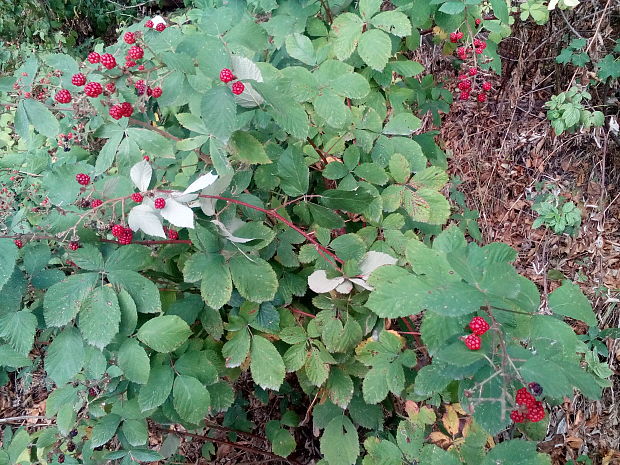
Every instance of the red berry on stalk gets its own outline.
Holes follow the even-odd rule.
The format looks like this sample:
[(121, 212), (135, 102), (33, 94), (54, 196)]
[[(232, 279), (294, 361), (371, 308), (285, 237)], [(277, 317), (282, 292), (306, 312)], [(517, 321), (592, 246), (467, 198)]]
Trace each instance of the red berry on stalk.
[(450, 33), (449, 38), (450, 42), (452, 43), (456, 43), (458, 42), (458, 38), (457, 33), (453, 32), (454, 33)]
[(91, 180), (90, 176), (87, 176), (89, 175), (82, 173), (80, 173), (76, 175), (76, 181), (81, 185), (85, 186), (89, 184)]
[(112, 93), (116, 91), (116, 87), (114, 82), (110, 82), (105, 85), (106, 92)]
[(103, 203), (103, 201), (99, 199), (93, 199), (90, 204), (91, 208), (96, 208), (102, 205)]
[(85, 75), (81, 73), (77, 73), (72, 76), (72, 84), (76, 86), (83, 86), (86, 82), (86, 77)]
[(153, 22), (153, 21), (149, 19), (145, 22), (144, 27), (151, 28), (153, 28), (154, 23)]
[(133, 231), (129, 228), (124, 228), (123, 232), (118, 236), (118, 242), (122, 245), (127, 245), (131, 243), (133, 238)]
[(133, 112), (133, 108), (131, 104), (128, 102), (124, 102), (120, 105), (123, 113), (123, 116), (128, 117), (130, 117), (131, 116)]
[(484, 51), (484, 49), (482, 48), (476, 48), (475, 51), (475, 53), (479, 55), (483, 53)]
[(159, 197), (154, 200), (154, 207), (157, 209), (161, 209), (165, 208), (166, 202), (164, 198)]
[(159, 86), (152, 89), (152, 96), (155, 98), (160, 98), (163, 93), (162, 89)]
[(111, 234), (115, 237), (119, 238), (124, 231), (126, 229), (120, 224), (115, 224), (111, 229)]
[(55, 97), (54, 97), (57, 102), (65, 104), (71, 102), (72, 97), (69, 91), (65, 89), (61, 89), (56, 93)]
[(519, 405), (524, 405), (528, 407), (534, 406), (537, 402), (534, 396), (524, 387), (517, 390), (515, 398), (515, 402)]
[(91, 98), (95, 98), (99, 96), (103, 91), (103, 89), (100, 83), (96, 82), (90, 82), (88, 83), (87, 83), (84, 89), (85, 94)]
[(167, 26), (163, 23), (158, 23), (155, 28), (158, 32), (161, 32), (166, 29)]
[(111, 69), (115, 67), (117, 63), (113, 55), (112, 55), (108, 53), (101, 55), (101, 64), (107, 69)]
[(144, 71), (145, 68), (144, 65), (139, 65), (138, 68), (139, 71)]
[(526, 415), (527, 419), (533, 422), (537, 422), (542, 420), (545, 416), (545, 411), (542, 402), (538, 401), (533, 405), (528, 407), (528, 411)]
[(467, 348), (471, 350), (479, 350), (481, 347), (481, 341), (480, 337), (474, 334), (469, 334), (464, 340), (464, 342)]
[(65, 458), (64, 454), (60, 454), (57, 459), (60, 464), (64, 463), (65, 459)]
[(136, 40), (135, 34), (133, 32), (129, 32), (129, 31), (124, 34), (123, 39), (127, 44), (134, 44)]
[(131, 195), (131, 199), (135, 202), (140, 204), (143, 200), (143, 195), (140, 193), (134, 193)]
[(477, 75), (478, 71), (476, 67), (470, 67), (468, 71), (469, 76), (473, 76)]
[(100, 54), (96, 52), (92, 52), (88, 55), (87, 59), (91, 64), (95, 64), (100, 62), (101, 58)]
[(135, 85), (134, 85), (138, 95), (143, 95), (146, 91), (147, 85), (146, 87), (145, 81), (141, 79), (141, 80), (136, 81)]
[(220, 78), (221, 82), (227, 83), (235, 79), (234, 75), (230, 69), (225, 68), (220, 71)]
[(482, 83), (482, 89), (485, 91), (490, 91), (492, 87), (492, 84), (490, 82), (486, 82), (486, 81)]
[(457, 32), (456, 33), (457, 39), (460, 40), (464, 37), (464, 33), (459, 31)]
[(475, 21), (476, 26), (479, 26), (480, 25), (482, 20), (479, 18), (478, 17)]
[(17, 247), (17, 248), (21, 249), (23, 247), (23, 243), (20, 239), (16, 239), (15, 238), (14, 243)]
[(481, 103), (482, 103), (486, 101), (486, 94), (482, 93), (481, 93), (477, 95), (477, 101)]
[(490, 327), (486, 320), (481, 317), (477, 316), (472, 318), (469, 324), (469, 327), (473, 333), (473, 334), (478, 335), (482, 335), (487, 332)]
[(238, 95), (240, 95), (245, 89), (245, 85), (240, 81), (236, 81), (238, 82), (233, 83), (231, 89), (233, 94)]
[(472, 82), (468, 79), (464, 79), (458, 83), (458, 86), (459, 90), (464, 91), (468, 91), (472, 86)]
[(143, 58), (144, 54), (144, 51), (141, 46), (135, 45), (128, 50), (127, 55), (131, 59), (135, 60)]
[(132, 60), (127, 57), (125, 64), (126, 67), (129, 68), (136, 66), (136, 62)]
[(459, 95), (459, 100), (467, 100), (471, 97), (470, 96), (469, 92), (465, 91), (461, 91)]
[(79, 242), (75, 241), (70, 241), (68, 246), (70, 250), (75, 251), (79, 248)]
[(116, 105), (112, 105), (109, 109), (109, 112), (110, 116), (116, 120), (118, 120), (123, 117), (124, 113), (122, 108), (121, 105), (115, 104)]
[(179, 235), (177, 231), (175, 230), (170, 229), (166, 229), (165, 231), (167, 236), (170, 240), (177, 240), (179, 239)]
[(150, 157), (148, 155), (144, 155), (143, 158), (143, 160), (148, 161), (146, 162), (150, 161)]
[(475, 48), (480, 48), (484, 50), (485, 49), (487, 45), (485, 41), (479, 39), (475, 39), (473, 43)]
[(510, 415), (510, 418), (516, 423), (523, 423), (525, 420), (525, 415), (521, 413), (517, 410), (513, 410)]

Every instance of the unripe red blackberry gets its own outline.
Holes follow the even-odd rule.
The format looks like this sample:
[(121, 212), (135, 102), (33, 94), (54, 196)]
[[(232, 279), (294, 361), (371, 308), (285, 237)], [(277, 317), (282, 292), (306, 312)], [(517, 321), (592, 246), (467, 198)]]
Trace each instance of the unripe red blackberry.
[(524, 414), (521, 413), (517, 410), (513, 410), (510, 415), (510, 418), (516, 423), (523, 423), (525, 420), (526, 419)]
[(482, 83), (482, 89), (485, 91), (490, 91), (492, 87), (491, 83), (486, 81)]
[(54, 99), (58, 102), (63, 104), (70, 103), (72, 98), (71, 95), (69, 91), (65, 89), (61, 89), (56, 93)]
[(487, 332), (490, 327), (486, 320), (481, 317), (477, 316), (472, 318), (469, 324), (469, 327), (474, 334), (478, 335), (482, 335)]
[(77, 241), (70, 241), (68, 245), (69, 249), (73, 251), (76, 251), (79, 247), (79, 242)]
[(163, 23), (158, 23), (155, 28), (158, 32), (161, 32), (166, 29), (167, 26)]
[(144, 80), (139, 80), (134, 84), (135, 88), (138, 95), (143, 95), (146, 91), (146, 85)]
[(101, 58), (100, 54), (96, 52), (92, 52), (88, 55), (87, 59), (91, 64), (95, 64), (100, 62)]
[(120, 224), (115, 224), (111, 229), (111, 233), (113, 236), (118, 238), (124, 232), (125, 228)]
[(20, 239), (16, 239), (15, 238), (14, 243), (17, 247), (19, 249), (21, 249), (23, 247), (23, 243)]
[(130, 117), (133, 113), (133, 106), (128, 102), (124, 102), (120, 105), (123, 113), (123, 116), (128, 117)]
[(227, 83), (230, 82), (236, 78), (230, 69), (225, 68), (220, 71), (220, 78), (221, 82)]
[(233, 83), (231, 89), (233, 94), (238, 95), (240, 95), (245, 89), (244, 83), (240, 81), (236, 81), (238, 82)]
[(456, 43), (458, 42), (458, 38), (456, 33), (454, 32), (449, 34), (449, 39), (451, 43)]
[(111, 69), (115, 67), (117, 63), (113, 55), (112, 55), (108, 53), (101, 55), (101, 64), (107, 69)]
[(164, 198), (159, 197), (154, 200), (154, 208), (159, 209), (161, 209), (165, 208), (166, 202)]
[(135, 45), (128, 50), (127, 55), (130, 59), (137, 60), (143, 58), (144, 54), (144, 51), (141, 46)]
[(72, 76), (72, 84), (76, 86), (83, 86), (86, 82), (86, 77), (85, 75), (81, 73), (77, 73)]
[(91, 202), (91, 208), (96, 208), (102, 205), (103, 203), (104, 202), (100, 199), (92, 199)]
[(143, 158), (143, 160), (148, 161), (146, 162), (150, 161), (150, 157), (148, 155), (144, 155)]
[(470, 96), (469, 92), (465, 91), (461, 91), (459, 95), (459, 100), (467, 100), (471, 97)]
[(482, 103), (486, 101), (486, 94), (482, 93), (481, 93), (477, 95), (477, 101), (481, 103)]
[(123, 110), (121, 106), (122, 105), (114, 104), (116, 105), (112, 105), (109, 109), (109, 112), (110, 116), (116, 120), (119, 120), (124, 114)]
[(129, 228), (124, 228), (123, 232), (119, 235), (118, 240), (118, 242), (122, 245), (127, 245), (131, 243), (133, 239), (133, 231)]
[(175, 230), (170, 229), (166, 228), (165, 232), (167, 236), (170, 240), (177, 240), (179, 239), (179, 235), (177, 231)]
[(88, 83), (87, 83), (84, 89), (85, 94), (91, 98), (95, 98), (99, 96), (103, 91), (103, 89), (100, 83), (96, 82), (90, 82)]
[(473, 76), (477, 75), (478, 71), (476, 67), (470, 67), (468, 71), (469, 76)]
[(124, 34), (123, 39), (127, 44), (134, 44), (136, 40), (135, 34), (133, 32), (129, 32), (129, 31)]
[(76, 175), (76, 181), (81, 185), (85, 186), (89, 184), (91, 179), (89, 175), (82, 173), (80, 173)]
[(482, 20), (479, 18), (478, 17), (475, 21), (476, 26), (478, 26), (481, 24)]
[(154, 23), (153, 22), (153, 21), (149, 19), (145, 22), (144, 27), (151, 28), (153, 28)]
[(525, 417), (532, 422), (537, 422), (542, 420), (545, 416), (545, 411), (542, 402), (538, 401), (533, 405), (528, 407), (528, 411)]
[(143, 65), (139, 65), (138, 68), (139, 71), (143, 71), (145, 70), (145, 66)]
[(135, 202), (140, 204), (143, 200), (143, 195), (140, 193), (134, 193), (131, 195), (131, 199)]
[(464, 79), (459, 82), (458, 85), (459, 90), (464, 91), (468, 91), (472, 86), (472, 82), (468, 79)]
[(114, 82), (110, 82), (105, 85), (105, 87), (106, 91), (110, 93), (114, 93), (116, 91), (116, 87)]
[(163, 93), (162, 89), (159, 86), (152, 89), (152, 96), (155, 98), (160, 98)]
[(127, 68), (131, 68), (135, 66), (136, 66), (137, 63), (133, 60), (131, 60), (128, 56), (126, 59), (125, 65)]
[(464, 340), (464, 342), (467, 348), (471, 350), (479, 350), (481, 347), (481, 341), (480, 337), (474, 334), (469, 334)]

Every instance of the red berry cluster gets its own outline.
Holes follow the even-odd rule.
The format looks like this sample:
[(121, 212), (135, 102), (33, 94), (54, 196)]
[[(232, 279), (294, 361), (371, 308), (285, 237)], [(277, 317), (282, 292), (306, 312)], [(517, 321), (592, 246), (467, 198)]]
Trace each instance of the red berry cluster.
[(469, 327), (472, 333), (464, 338), (464, 342), (467, 348), (471, 350), (480, 350), (482, 343), (480, 336), (484, 334), (488, 331), (490, 327), (486, 320), (482, 317), (476, 316), (471, 319), (469, 323)]
[(90, 82), (85, 85), (84, 91), (86, 95), (92, 98), (97, 98), (103, 92), (103, 88), (99, 82)]
[(70, 241), (68, 245), (69, 249), (73, 251), (76, 251), (80, 246), (78, 241)]
[(111, 229), (112, 235), (118, 239), (119, 244), (123, 245), (127, 245), (131, 243), (133, 238), (133, 231), (129, 228), (125, 227), (120, 224), (115, 224)]
[(179, 236), (178, 231), (164, 227), (164, 231), (169, 240), (178, 240), (179, 238)]
[(102, 205), (103, 203), (103, 201), (99, 199), (93, 199), (90, 204), (91, 208), (96, 208)]
[(72, 76), (72, 84), (76, 86), (82, 86), (86, 84), (86, 76), (82, 73), (77, 73)]
[[(466, 75), (465, 73), (459, 75), (457, 87), (459, 91), (459, 100), (469, 100), (474, 87), (477, 83), (475, 78), (478, 74), (478, 69), (474, 67), (470, 67)], [(492, 87), (491, 83), (487, 81), (483, 81), (479, 86), (481, 90), (477, 94), (476, 98), (478, 102), (482, 103), (487, 100), (487, 96), (486, 92), (490, 91)]]
[(17, 247), (17, 248), (21, 249), (22, 248), (24, 244), (23, 243), (20, 239), (16, 239), (15, 238), (14, 243)]
[(154, 200), (154, 208), (159, 209), (161, 209), (165, 208), (166, 202), (164, 198), (159, 197)]
[(450, 38), (450, 42), (454, 43), (458, 43), (458, 41), (462, 39), (464, 35), (462, 32), (458, 31), (456, 32), (450, 33), (449, 38)]
[(116, 60), (114, 56), (108, 53), (104, 53), (106, 54), (101, 55), (100, 60), (101, 64), (108, 70), (113, 68), (116, 67)]
[(76, 175), (76, 181), (81, 185), (85, 186), (89, 184), (90, 184), (91, 179), (89, 175), (82, 173), (80, 173)]
[[(511, 419), (516, 423), (522, 423), (528, 420), (532, 422), (537, 422), (542, 420), (545, 416), (545, 411), (542, 402), (537, 400), (532, 393), (530, 393), (524, 386), (517, 391), (515, 398), (515, 402), (517, 405), (517, 409), (513, 410), (510, 415)], [(539, 386), (535, 383), (531, 383), (529, 384)]]
[(130, 117), (133, 113), (133, 107), (129, 102), (124, 102), (121, 104), (117, 104), (110, 106), (109, 113), (111, 117), (117, 120), (123, 117)]
[(140, 193), (133, 193), (132, 195), (131, 193), (131, 198), (134, 202), (138, 203), (142, 203), (143, 199), (143, 195)]
[[(230, 69), (225, 68), (220, 71), (220, 81), (224, 83), (228, 83), (232, 81), (237, 79)], [(237, 81), (232, 84), (231, 89), (232, 93), (236, 95), (240, 95), (245, 90), (245, 86), (242, 81)]]
[(71, 94), (68, 90), (64, 89), (60, 89), (56, 94), (54, 98), (58, 103), (67, 104), (65, 103), (70, 103), (72, 98)]

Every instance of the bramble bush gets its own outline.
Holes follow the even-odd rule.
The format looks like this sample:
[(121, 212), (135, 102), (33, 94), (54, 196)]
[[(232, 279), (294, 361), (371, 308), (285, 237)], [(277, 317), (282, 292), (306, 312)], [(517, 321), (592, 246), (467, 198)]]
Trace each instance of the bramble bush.
[[(509, 10), (505, 1), (452, 1), (400, 0), (386, 10), (378, 0), (363, 0), (358, 4), (243, 2), (213, 5), (205, 0), (165, 20), (158, 17), (131, 26), (105, 51), (99, 45), (81, 64), (64, 54), (29, 57), (13, 76), (0, 79), (4, 106), (0, 191), (0, 384), (26, 378), (43, 368), (49, 393), (45, 412), (55, 425), (33, 431), (5, 429), (0, 463), (124, 463), (156, 461), (175, 454), (179, 439), (170, 432), (160, 450), (149, 449), (149, 430), (169, 431), (170, 424), (199, 432), (223, 411), (225, 426), (248, 431), (243, 409), (247, 401), (234, 382), (248, 371), (259, 400), (276, 402), (281, 415), (266, 424), (265, 433), (276, 456), (297, 457), (296, 429), (310, 422), (320, 438), (321, 465), (422, 463), (426, 465), (549, 463), (549, 457), (536, 451), (536, 440), (544, 437), (549, 410), (576, 390), (596, 399), (607, 384), (588, 363), (590, 349), (564, 320), (565, 316), (595, 326), (597, 318), (578, 286), (566, 280), (542, 302), (536, 286), (513, 269), (516, 252), (505, 244), (477, 245), (450, 221), (451, 207), (442, 193), (448, 181), (446, 155), (435, 142), (435, 132), (421, 132), (419, 115), (446, 111), (452, 94), (409, 57), (429, 33), (453, 57), (461, 75), (448, 85), (485, 105), (488, 77), (499, 68), (496, 43), (509, 33)], [(508, 428), (512, 439), (497, 443), (491, 438)], [(215, 450), (207, 443), (202, 452), (207, 459)], [(447, 439), (445, 450), (434, 444)]]

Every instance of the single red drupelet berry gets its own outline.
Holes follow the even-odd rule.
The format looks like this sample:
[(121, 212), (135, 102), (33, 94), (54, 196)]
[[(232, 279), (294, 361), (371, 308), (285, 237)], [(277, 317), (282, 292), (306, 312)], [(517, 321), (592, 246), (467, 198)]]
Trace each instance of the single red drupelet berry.
[(152, 96), (155, 98), (160, 98), (163, 93), (162, 89), (159, 86), (152, 89)]
[(113, 55), (112, 55), (108, 53), (101, 55), (101, 64), (107, 69), (111, 69), (115, 67), (117, 63), (116, 64), (116, 60)]
[(85, 94), (91, 98), (95, 98), (99, 96), (103, 91), (103, 89), (100, 83), (96, 82), (90, 82), (88, 83), (87, 83), (84, 89)]
[(225, 68), (220, 71), (220, 78), (221, 82), (227, 83), (230, 82), (236, 78), (230, 69)]
[(89, 175), (82, 173), (80, 173), (76, 175), (76, 181), (81, 185), (85, 186), (89, 184), (90, 184), (91, 179)]
[(466, 59), (468, 54), (468, 50), (464, 47), (460, 47), (458, 48), (457, 48), (456, 52), (459, 59), (464, 60)]
[(469, 92), (465, 91), (461, 91), (459, 95), (459, 100), (467, 100), (471, 97), (470, 96)]
[(95, 199), (91, 200), (91, 208), (96, 208), (102, 205), (103, 203), (103, 201), (99, 199)]
[(454, 32), (449, 34), (449, 39), (451, 43), (457, 43), (458, 41), (458, 37), (456, 32)]
[(135, 66), (136, 66), (137, 63), (135, 61), (128, 58), (127, 57), (125, 64), (125, 65), (127, 68), (131, 68)]
[(525, 417), (532, 422), (537, 422), (542, 420), (545, 416), (545, 411), (542, 402), (538, 401), (533, 405), (528, 407), (528, 411)]
[(96, 388), (92, 387), (90, 387), (88, 392), (89, 396), (94, 397), (96, 397), (98, 394), (98, 390)]
[(165, 30), (167, 26), (163, 23), (158, 23), (155, 28), (158, 32), (161, 32)]
[(483, 53), (484, 51), (484, 49), (482, 48), (476, 48), (475, 51), (475, 53), (479, 55)]
[(481, 103), (485, 102), (487, 97), (486, 94), (482, 93), (481, 93), (477, 95), (477, 101)]
[(100, 62), (101, 61), (101, 57), (99, 53), (95, 52), (90, 52), (87, 58), (87, 59), (91, 64), (95, 64)]
[(240, 95), (245, 89), (245, 85), (240, 81), (236, 81), (238, 82), (233, 83), (231, 89), (233, 94), (238, 95)]
[(135, 34), (133, 32), (129, 32), (129, 31), (124, 34), (123, 39), (127, 44), (134, 44), (136, 40)]
[(473, 76), (477, 75), (478, 71), (476, 67), (470, 67), (468, 71), (469, 76)]
[(144, 80), (138, 80), (134, 85), (138, 95), (143, 95), (146, 91), (146, 84)]
[(488, 331), (490, 327), (484, 318), (477, 316), (473, 317), (469, 323), (469, 327), (474, 334), (479, 336), (484, 334)]
[(489, 82), (486, 81), (482, 83), (482, 89), (485, 91), (490, 91), (492, 87), (492, 84)]
[(70, 241), (68, 245), (69, 249), (73, 251), (75, 251), (80, 247), (78, 241)]
[(164, 198), (159, 197), (154, 200), (154, 207), (157, 209), (161, 209), (165, 208), (166, 202)]
[(21, 249), (23, 247), (23, 243), (20, 239), (16, 239), (15, 238), (14, 243), (17, 247), (17, 248)]
[(179, 238), (179, 236), (178, 231), (166, 228), (165, 232), (167, 236), (170, 240), (178, 240)]
[(116, 83), (110, 82), (105, 85), (105, 90), (110, 93), (114, 93), (116, 91), (116, 87), (115, 84)]
[(147, 96), (152, 96), (152, 88), (149, 86), (147, 86), (147, 88), (146, 92)]
[(143, 195), (140, 193), (134, 193), (131, 195), (131, 199), (135, 202), (140, 204), (143, 200)]
[(85, 75), (81, 73), (77, 73), (72, 76), (72, 84), (76, 86), (83, 86), (86, 82), (86, 77)]
[(517, 410), (513, 410), (510, 415), (510, 418), (516, 423), (523, 423), (525, 420), (525, 415), (521, 413)]
[(112, 105), (109, 109), (109, 112), (110, 116), (116, 120), (118, 120), (124, 116), (124, 113), (122, 108), (121, 105), (115, 104), (116, 105)]
[(472, 83), (471, 80), (467, 79), (466, 79), (459, 81), (458, 86), (459, 90), (466, 91), (467, 91), (472, 88)]
[(143, 160), (148, 161), (146, 162), (150, 161), (150, 157), (148, 155), (144, 155), (143, 158)]
[(464, 37), (464, 33), (460, 31), (459, 31), (457, 32), (456, 33), (457, 39), (460, 40)]
[(515, 402), (519, 405), (524, 405), (528, 407), (535, 405), (536, 401), (534, 397), (528, 390), (524, 387), (517, 390), (515, 398)]
[(144, 51), (141, 46), (135, 45), (128, 50), (127, 55), (130, 59), (137, 60), (143, 58), (144, 54)]
[(481, 24), (482, 20), (479, 18), (478, 17), (475, 21), (476, 26), (478, 26)]
[(124, 228), (123, 232), (119, 235), (118, 240), (118, 242), (122, 245), (127, 245), (131, 243), (133, 239), (133, 231), (129, 228)]
[(471, 350), (479, 350), (481, 347), (481, 341), (480, 337), (474, 334), (469, 334), (464, 340), (464, 342), (467, 348)]
[(123, 116), (128, 117), (130, 117), (133, 113), (133, 106), (128, 102), (124, 102), (120, 105), (123, 113)]
[(145, 70), (145, 66), (143, 65), (139, 65), (138, 68), (139, 71), (143, 71)]
[(124, 231), (126, 229), (120, 224), (115, 224), (111, 229), (111, 234), (115, 237), (119, 238)]
[(70, 103), (72, 98), (72, 97), (69, 91), (65, 89), (60, 89), (55, 95), (55, 100), (59, 103), (64, 103), (62, 104)]
[(145, 22), (144, 27), (151, 28), (153, 28), (154, 23), (153, 22), (153, 21), (149, 19)]
[(477, 48), (485, 49), (487, 45), (485, 41), (479, 39), (475, 39), (473, 43), (474, 47)]

